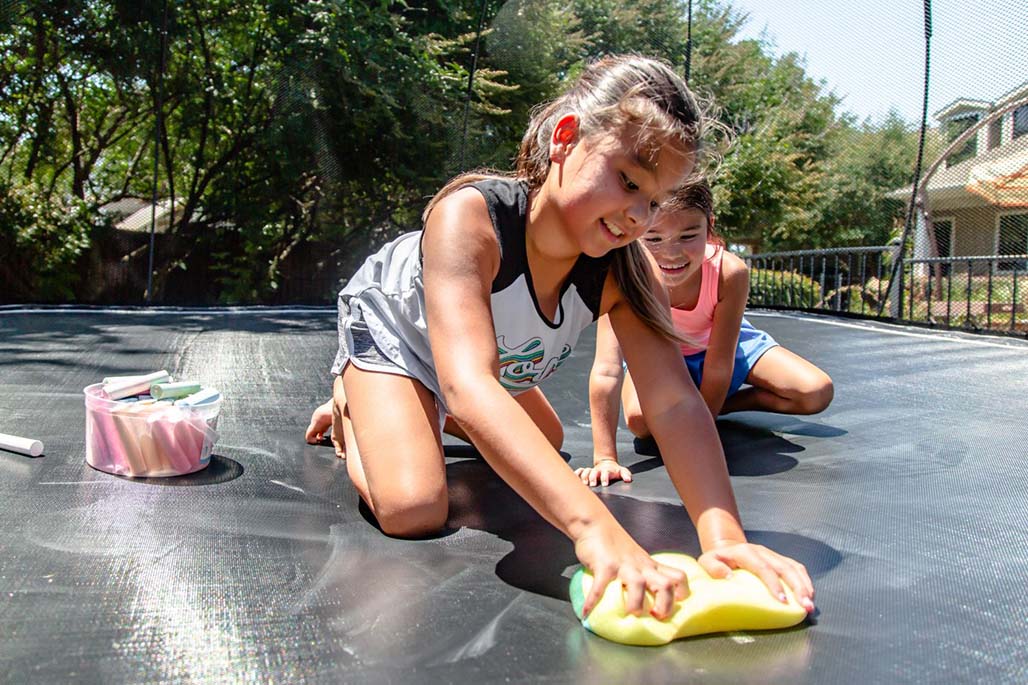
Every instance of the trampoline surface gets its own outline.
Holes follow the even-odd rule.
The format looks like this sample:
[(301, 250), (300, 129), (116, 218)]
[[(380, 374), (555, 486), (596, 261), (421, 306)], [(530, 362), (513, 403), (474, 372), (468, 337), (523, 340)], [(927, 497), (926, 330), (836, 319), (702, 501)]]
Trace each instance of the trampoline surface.
[[(329, 366), (336, 348), (333, 310), (232, 312), (0, 311), (0, 430), (45, 441), (46, 455), (36, 459), (0, 451), (0, 646), (0, 679), (7, 682), (537, 682), (788, 682), (792, 683), (1025, 682), (1028, 677), (1028, 425), (1028, 346), (1024, 342), (795, 315), (751, 313), (751, 321), (834, 377), (837, 398), (827, 412), (810, 418), (744, 412), (717, 421), (748, 537), (805, 562), (816, 584), (818, 612), (815, 620), (788, 631), (704, 636), (653, 649), (616, 645), (586, 632), (570, 610), (566, 583), (576, 563), (571, 544), (514, 495), (470, 448), (454, 442), (446, 449), (452, 508), (447, 533), (422, 542), (389, 539), (370, 523), (331, 448), (305, 445), (302, 436), (312, 408), (330, 392)], [(204, 472), (174, 479), (129, 480), (96, 471), (85, 465), (83, 387), (107, 376), (162, 368), (219, 387), (225, 396), (213, 462)], [(647, 549), (698, 552), (695, 533), (652, 444), (633, 441), (621, 430), (619, 450), (637, 478), (599, 491), (604, 502)], [(592, 347), (591, 329), (565, 369), (542, 387), (564, 420), (570, 468), (592, 461), (586, 390)]]

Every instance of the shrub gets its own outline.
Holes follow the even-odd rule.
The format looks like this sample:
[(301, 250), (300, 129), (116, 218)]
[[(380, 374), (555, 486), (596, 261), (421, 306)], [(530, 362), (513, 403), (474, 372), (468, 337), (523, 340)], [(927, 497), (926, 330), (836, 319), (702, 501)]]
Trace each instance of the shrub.
[(776, 306), (800, 308), (813, 308), (819, 306), (823, 297), (820, 285), (809, 277), (796, 271), (787, 271), (753, 268), (750, 272), (750, 281), (749, 304), (756, 306)]
[(9, 187), (0, 181), (0, 285), (0, 301), (13, 302), (57, 302), (75, 300), (75, 285), (80, 277), (75, 263), (89, 247), (93, 231), (99, 227), (94, 224), (95, 217), (85, 203), (74, 199), (64, 204), (48, 202), (29, 189)]

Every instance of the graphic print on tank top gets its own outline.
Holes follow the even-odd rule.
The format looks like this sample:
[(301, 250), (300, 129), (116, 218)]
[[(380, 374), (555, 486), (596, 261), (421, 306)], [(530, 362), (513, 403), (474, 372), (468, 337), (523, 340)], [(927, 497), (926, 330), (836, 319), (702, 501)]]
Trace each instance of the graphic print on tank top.
[(492, 284), (491, 303), (500, 367), (499, 380), (504, 387), (514, 392), (530, 389), (550, 376), (569, 358), (581, 331), (598, 318), (603, 286), (611, 259), (610, 254), (596, 259), (581, 254), (562, 287), (554, 320), (550, 321), (539, 308), (528, 263), (525, 240), (528, 199), (527, 187), (522, 183), (503, 179), (482, 181), (474, 185), (485, 197), (500, 247), (501, 259), (500, 268)]
[(571, 354), (572, 346), (565, 344), (559, 355), (547, 359), (545, 346), (542, 340), (536, 337), (519, 346), (508, 345), (503, 336), (498, 336), (497, 341), (500, 363), (500, 381), (506, 388), (514, 390), (531, 387), (543, 381), (555, 372)]

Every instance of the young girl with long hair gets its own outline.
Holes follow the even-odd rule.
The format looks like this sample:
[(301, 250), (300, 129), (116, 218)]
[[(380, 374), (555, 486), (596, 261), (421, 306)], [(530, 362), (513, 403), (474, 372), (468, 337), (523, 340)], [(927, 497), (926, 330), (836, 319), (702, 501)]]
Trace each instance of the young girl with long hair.
[(447, 519), (448, 503), (441, 431), (446, 423), (473, 443), (491, 467), (544, 518), (570, 538), (579, 559), (597, 578), (583, 608), (589, 612), (610, 580), (622, 584), (628, 611), (666, 618), (688, 589), (683, 572), (655, 562), (628, 534), (601, 501), (565, 464), (558, 451), (562, 438), (561, 423), (537, 385), (560, 368), (585, 327), (607, 315), (637, 380), (641, 410), (664, 453), (667, 469), (697, 529), (703, 552), (699, 562), (715, 577), (736, 567), (753, 570), (783, 602), (783, 581), (811, 611), (813, 589), (803, 565), (745, 539), (712, 419), (680, 359), (666, 297), (656, 266), (636, 241), (693, 170), (702, 126), (701, 112), (681, 78), (662, 62), (635, 56), (608, 57), (589, 66), (566, 93), (536, 111), (521, 145), (514, 176), (465, 175), (451, 181), (432, 199), (423, 215), (423, 230), (399, 237), (370, 258), (339, 294), (339, 345), (333, 403), (351, 480), (386, 535), (415, 538), (440, 531)]

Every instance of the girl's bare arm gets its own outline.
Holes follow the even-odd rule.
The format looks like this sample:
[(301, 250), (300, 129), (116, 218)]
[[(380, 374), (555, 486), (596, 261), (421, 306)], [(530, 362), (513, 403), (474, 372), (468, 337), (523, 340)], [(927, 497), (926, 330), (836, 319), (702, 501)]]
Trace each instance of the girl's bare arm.
[(726, 252), (722, 259), (721, 280), (718, 293), (719, 301), (714, 311), (712, 328), (704, 363), (700, 393), (712, 416), (717, 418), (725, 402), (733, 374), (735, 357), (741, 324), (748, 295), (748, 271), (746, 265), (737, 256)]
[(593, 571), (597, 581), (584, 606), (590, 611), (610, 579), (618, 578), (625, 587), (627, 608), (636, 614), (642, 611), (647, 590), (654, 596), (653, 614), (661, 618), (668, 616), (675, 600), (684, 597), (687, 587), (684, 573), (658, 564), (629, 536), (599, 499), (574, 474), (524, 410), (498, 382), (498, 361), (490, 305), (491, 283), (498, 268), (499, 252), (484, 200), (475, 189), (463, 189), (439, 202), (426, 224), (424, 239), (424, 275), (429, 334), (440, 384), (449, 411), (493, 469), (542, 516), (574, 541), (577, 557)]

